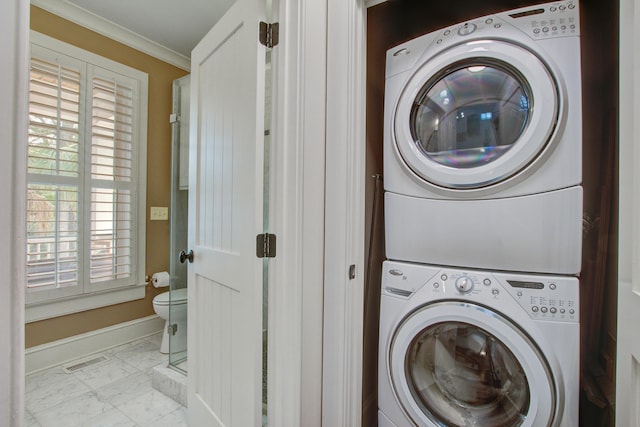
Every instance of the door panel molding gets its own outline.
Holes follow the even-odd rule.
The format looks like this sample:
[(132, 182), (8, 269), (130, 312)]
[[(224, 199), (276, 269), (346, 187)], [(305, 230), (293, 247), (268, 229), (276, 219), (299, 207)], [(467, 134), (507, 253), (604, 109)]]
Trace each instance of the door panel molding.
[(637, 408), (638, 390), (640, 390), (640, 379), (637, 373), (637, 367), (640, 360), (640, 343), (638, 339), (637, 326), (640, 321), (640, 229), (637, 222), (640, 217), (640, 152), (636, 147), (640, 134), (637, 117), (640, 112), (640, 88), (636, 77), (640, 71), (640, 48), (637, 43), (640, 33), (640, 0), (620, 0), (620, 45), (619, 152), (619, 238), (617, 346), (616, 381), (616, 425), (627, 426), (637, 425), (640, 421)]

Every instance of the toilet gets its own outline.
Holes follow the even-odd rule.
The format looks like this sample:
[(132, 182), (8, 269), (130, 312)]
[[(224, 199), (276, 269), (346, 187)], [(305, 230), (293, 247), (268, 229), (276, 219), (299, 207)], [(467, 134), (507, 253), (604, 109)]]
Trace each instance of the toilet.
[[(153, 299), (153, 306), (156, 313), (160, 318), (165, 319), (162, 342), (160, 348), (160, 353), (169, 353), (169, 325), (172, 324), (176, 325), (176, 331), (172, 339), (172, 353), (183, 351), (187, 350), (187, 288), (181, 288), (159, 294)], [(172, 306), (170, 311), (170, 301)], [(169, 318), (171, 312), (171, 320)]]

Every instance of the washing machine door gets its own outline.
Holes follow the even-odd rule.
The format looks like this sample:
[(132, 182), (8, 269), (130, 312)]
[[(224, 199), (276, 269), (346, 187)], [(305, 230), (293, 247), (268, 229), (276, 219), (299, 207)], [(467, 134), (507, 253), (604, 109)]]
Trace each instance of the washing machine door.
[(498, 313), (481, 306), (464, 302), (449, 301), (424, 306), (405, 319), (394, 335), (389, 354), (390, 374), (395, 394), (408, 416), (418, 426), (480, 426), (484, 427), (549, 426), (553, 424), (559, 394), (554, 384), (550, 367), (534, 342), (512, 322)]
[(413, 73), (399, 97), (393, 117), (393, 133), (399, 154), (413, 172), (430, 183), (443, 188), (456, 190), (475, 189), (498, 184), (530, 167), (553, 146), (553, 137), (558, 127), (563, 124), (561, 102), (563, 86), (541, 58), (522, 46), (501, 40), (475, 40), (449, 48), (429, 59)]

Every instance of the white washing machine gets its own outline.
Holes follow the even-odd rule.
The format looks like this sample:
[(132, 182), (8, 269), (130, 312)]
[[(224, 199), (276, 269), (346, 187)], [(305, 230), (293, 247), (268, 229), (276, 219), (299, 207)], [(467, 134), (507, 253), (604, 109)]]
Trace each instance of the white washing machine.
[(489, 427), (574, 427), (578, 425), (579, 367), (579, 285), (577, 277), (513, 274), (430, 266), (386, 261), (383, 267), (380, 325), (379, 384), (379, 427), (442, 427), (466, 426)]
[(561, 274), (578, 274), (581, 263), (582, 206), (582, 123), (579, 19), (578, 0), (568, 0), (533, 6), (475, 19), (422, 36), (389, 50), (386, 65), (384, 157), (386, 243), (387, 257), (391, 259), (502, 270), (532, 271)]

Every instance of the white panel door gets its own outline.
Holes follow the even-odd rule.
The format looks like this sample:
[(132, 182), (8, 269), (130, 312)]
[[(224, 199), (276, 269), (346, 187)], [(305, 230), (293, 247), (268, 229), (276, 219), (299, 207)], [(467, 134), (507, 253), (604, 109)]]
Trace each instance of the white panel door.
[(640, 129), (637, 118), (640, 113), (640, 86), (637, 79), (640, 68), (640, 0), (620, 0), (620, 53), (619, 164), (619, 241), (617, 351), (616, 382), (616, 426), (640, 427), (640, 333), (638, 327), (640, 323), (640, 146)]
[(262, 334), (262, 261), (255, 256), (256, 234), (262, 233), (265, 48), (259, 42), (259, 22), (264, 19), (264, 0), (238, 0), (196, 47), (192, 52), (189, 223), (189, 248), (195, 253), (188, 275), (188, 316), (189, 392), (188, 407), (191, 425), (197, 427), (223, 426), (244, 427), (259, 426), (261, 422)]

